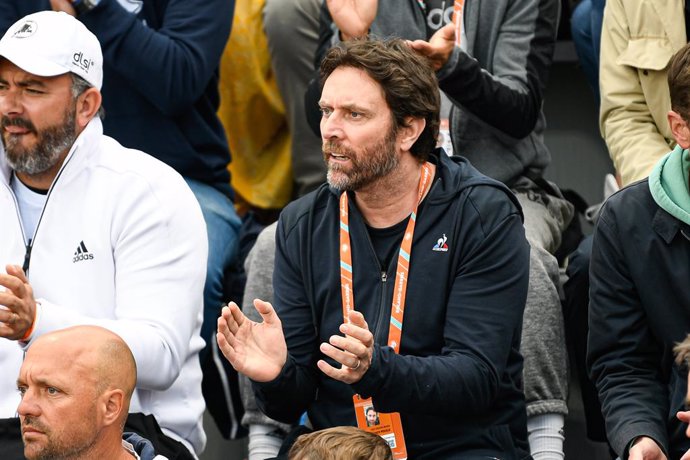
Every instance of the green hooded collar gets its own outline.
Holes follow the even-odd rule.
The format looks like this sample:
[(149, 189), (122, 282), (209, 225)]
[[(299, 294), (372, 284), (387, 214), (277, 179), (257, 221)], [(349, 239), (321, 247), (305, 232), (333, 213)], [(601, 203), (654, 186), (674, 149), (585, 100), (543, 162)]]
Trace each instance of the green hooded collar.
[(653, 198), (659, 206), (674, 217), (690, 226), (690, 192), (688, 188), (688, 184), (690, 169), (690, 151), (677, 146), (673, 150), (661, 159), (655, 166), (649, 177), (649, 187)]

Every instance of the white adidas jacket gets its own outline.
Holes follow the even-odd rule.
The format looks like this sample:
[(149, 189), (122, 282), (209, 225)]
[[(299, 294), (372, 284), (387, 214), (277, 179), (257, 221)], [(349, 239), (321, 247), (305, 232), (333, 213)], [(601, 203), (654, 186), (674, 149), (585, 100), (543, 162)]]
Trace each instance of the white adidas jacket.
[[(154, 415), (165, 433), (179, 440), (198, 455), (205, 445), (202, 417), (205, 406), (201, 391), (202, 376), (198, 356), (203, 344), (200, 333), (207, 254), (207, 239), (205, 225), (198, 202), (180, 175), (167, 165), (142, 152), (125, 148), (103, 133), (100, 119), (93, 119), (77, 139), (50, 189), (44, 210), (33, 239), (28, 275), (35, 297), (40, 304), (33, 339), (47, 332), (79, 324), (101, 325), (120, 335), (131, 348), (137, 363), (138, 380), (130, 411)], [(20, 217), (9, 183), (11, 173), (0, 145), (0, 270), (4, 273), (6, 264), (23, 265), (26, 251)], [(16, 382), (26, 344), (0, 338), (0, 418), (15, 417), (19, 400)]]

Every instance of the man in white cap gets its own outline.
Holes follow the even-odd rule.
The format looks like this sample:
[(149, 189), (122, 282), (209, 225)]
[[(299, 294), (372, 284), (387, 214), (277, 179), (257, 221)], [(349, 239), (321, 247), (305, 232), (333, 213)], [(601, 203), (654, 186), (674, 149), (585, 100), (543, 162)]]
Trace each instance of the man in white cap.
[[(14, 380), (22, 363), (23, 352), (42, 334), (78, 324), (96, 324), (117, 333), (130, 347), (137, 363), (137, 387), (131, 401), (129, 424), (155, 443), (158, 452), (170, 458), (193, 458), (204, 448), (205, 438), (201, 422), (204, 407), (198, 352), (203, 346), (200, 331), (207, 250), (206, 229), (198, 203), (181, 176), (171, 168), (143, 152), (127, 149), (103, 133), (100, 117), (103, 58), (98, 40), (83, 24), (69, 14), (47, 11), (28, 15), (11, 26), (0, 41), (0, 221), (0, 419), (0, 438), (17, 423), (15, 419), (20, 397)], [(3, 458), (12, 458), (9, 450), (3, 450)]]

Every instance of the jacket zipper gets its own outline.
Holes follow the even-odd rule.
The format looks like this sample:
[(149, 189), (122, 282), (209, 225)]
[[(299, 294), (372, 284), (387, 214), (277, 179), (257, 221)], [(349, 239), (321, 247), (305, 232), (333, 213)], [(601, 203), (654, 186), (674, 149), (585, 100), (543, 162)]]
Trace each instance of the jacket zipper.
[(370, 330), (374, 336), (374, 343), (378, 343), (379, 334), (383, 321), (383, 312), (385, 308), (386, 291), (387, 273), (384, 267), (380, 267), (380, 263), (368, 232), (365, 232), (371, 254), (376, 265), (378, 265), (380, 270), (381, 292), (380, 300), (376, 319), (373, 324), (375, 325), (374, 329)]
[[(74, 155), (75, 151), (70, 155), (69, 155), (65, 162), (61, 167), (58, 173), (52, 183), (47, 193), (45, 202), (35, 229), (34, 231), (33, 238), (29, 239), (25, 249), (25, 255), (22, 268), (27, 279), (29, 279), (29, 271), (32, 251), (42, 220), (53, 190), (67, 165)], [(18, 217), (24, 241), (27, 241), (20, 214), (19, 213), (19, 206), (16, 197), (10, 187), (10, 192), (14, 199), (16, 212)], [(15, 180), (19, 180), (16, 177)]]
[(33, 247), (32, 242), (34, 240), (29, 240), (29, 242), (26, 246), (26, 250), (24, 260), (22, 267), (22, 269), (26, 276), (28, 277), (28, 271), (30, 263), (31, 252)]
[[(9, 183), (4, 184), (13, 200), (15, 209), (15, 212), (19, 226), (23, 242), (27, 242), (26, 234), (21, 217), (19, 210), (19, 206), (15, 195)], [(27, 263), (27, 257), (31, 257), (26, 255), (28, 252), (30, 255), (30, 244), (24, 243), (26, 252), (23, 264), (23, 268), (26, 274), (24, 267)], [(13, 179), (10, 177), (10, 181)]]
[[(380, 267), (381, 294), (378, 311), (378, 315), (375, 322), (375, 327), (372, 332), (374, 336), (374, 343), (378, 343), (378, 339), (380, 335), (380, 331), (384, 326), (384, 317), (383, 313), (386, 309), (386, 302), (387, 280), (388, 276), (385, 267)], [(367, 238), (369, 244), (370, 252), (377, 264), (380, 264), (368, 232), (366, 232)], [(390, 269), (393, 263), (397, 268), (398, 258), (396, 252), (389, 265), (388, 269)], [(438, 181), (434, 180), (431, 185), (429, 191), (425, 200), (429, 198), (429, 196), (436, 185)], [(393, 272), (396, 273), (397, 269)]]
[(376, 324), (374, 331), (374, 339), (375, 343), (378, 343), (379, 333), (383, 327), (383, 313), (385, 310), (385, 305), (387, 286), (387, 279), (388, 277), (386, 271), (382, 270), (380, 274), (381, 286), (381, 293), (377, 319)]

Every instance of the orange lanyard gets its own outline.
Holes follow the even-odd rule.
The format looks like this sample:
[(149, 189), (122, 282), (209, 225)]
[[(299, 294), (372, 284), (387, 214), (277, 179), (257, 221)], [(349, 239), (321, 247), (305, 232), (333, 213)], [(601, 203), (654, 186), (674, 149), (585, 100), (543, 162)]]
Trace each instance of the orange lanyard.
[[(402, 328), (411, 251), (416, 220), (416, 215), (419, 204), (431, 186), (432, 178), (432, 165), (428, 162), (423, 165), (418, 188), (418, 199), (413, 211), (410, 216), (401, 245), (399, 252), (392, 305), (388, 340), (388, 344), (395, 352), (399, 353)], [(354, 310), (353, 277), (353, 271), (349, 230), (349, 213), (347, 192), (343, 192), (340, 197), (340, 257), (341, 293), (344, 321), (349, 324), (349, 312)]]
[(455, 0), (454, 3), (453, 22), (455, 26), (455, 45), (460, 47), (461, 41), (462, 22), (464, 7), (464, 0)]

